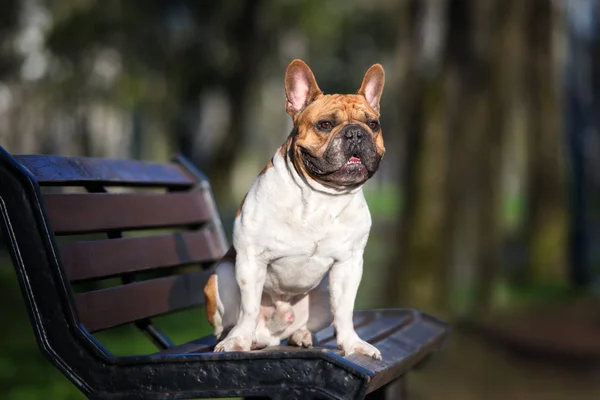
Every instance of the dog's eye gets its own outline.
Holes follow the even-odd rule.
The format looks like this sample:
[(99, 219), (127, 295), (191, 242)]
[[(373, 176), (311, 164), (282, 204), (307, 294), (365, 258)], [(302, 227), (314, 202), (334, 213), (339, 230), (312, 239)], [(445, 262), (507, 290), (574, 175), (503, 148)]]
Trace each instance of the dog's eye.
[(332, 129), (333, 127), (333, 125), (331, 121), (323, 120), (324, 121), (320, 121), (317, 123), (317, 127), (321, 130), (328, 131)]
[(376, 121), (373, 120), (368, 122), (368, 125), (370, 129), (375, 130), (379, 127), (379, 123)]

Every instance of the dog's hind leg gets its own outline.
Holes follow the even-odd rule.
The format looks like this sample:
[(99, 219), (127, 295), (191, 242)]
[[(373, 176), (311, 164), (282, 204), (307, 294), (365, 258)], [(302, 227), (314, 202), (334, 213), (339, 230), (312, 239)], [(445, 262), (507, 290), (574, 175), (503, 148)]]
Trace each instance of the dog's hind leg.
[(240, 292), (235, 277), (235, 270), (234, 263), (227, 259), (223, 259), (209, 279), (204, 289), (207, 315), (209, 321), (214, 328), (214, 333), (218, 341), (232, 329), (236, 322), (239, 314), (240, 304)]

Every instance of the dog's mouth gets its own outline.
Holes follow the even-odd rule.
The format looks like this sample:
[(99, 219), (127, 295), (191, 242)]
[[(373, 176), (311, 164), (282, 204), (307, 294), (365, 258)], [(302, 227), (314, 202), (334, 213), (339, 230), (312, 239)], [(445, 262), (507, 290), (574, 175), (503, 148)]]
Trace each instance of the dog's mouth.
[(346, 163), (345, 166), (354, 165), (363, 165), (361, 160), (360, 158), (356, 156), (352, 156)]
[(350, 174), (356, 178), (361, 177), (364, 175), (368, 175), (368, 170), (365, 164), (362, 162), (361, 158), (356, 155), (352, 155), (345, 164), (333, 173), (337, 173)]
[(344, 171), (349, 172), (360, 173), (364, 172), (364, 173), (368, 174), (368, 170), (367, 166), (363, 163), (361, 158), (357, 155), (352, 155), (348, 160), (338, 171)]
[(339, 168), (327, 171), (320, 168), (316, 165), (316, 159), (309, 153), (303, 150), (302, 154), (302, 158), (307, 169), (313, 174), (323, 176), (333, 174), (348, 169), (367, 169), (358, 155), (353, 155), (343, 164)]
[(344, 162), (329, 170), (314, 157), (307, 152), (304, 151), (301, 153), (303, 162), (308, 173), (321, 182), (328, 185), (333, 185), (343, 187), (354, 187), (363, 183), (372, 175), (359, 155), (355, 154), (351, 156)]

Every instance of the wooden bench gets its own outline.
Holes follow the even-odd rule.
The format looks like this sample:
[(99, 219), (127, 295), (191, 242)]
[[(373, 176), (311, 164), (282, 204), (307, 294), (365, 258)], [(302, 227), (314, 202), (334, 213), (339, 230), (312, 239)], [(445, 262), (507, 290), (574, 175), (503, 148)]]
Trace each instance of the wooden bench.
[[(228, 246), (207, 178), (182, 157), (165, 164), (125, 160), (35, 155), (12, 156), (0, 146), (0, 206), (2, 233), (10, 252), (38, 344), (45, 356), (90, 399), (167, 399), (248, 396), (294, 399), (318, 398), (339, 399), (385, 398), (390, 382), (400, 382), (405, 373), (443, 345), (448, 333), (447, 325), (433, 317), (415, 310), (380, 310), (355, 312), (355, 323), (358, 334), (381, 349), (384, 361), (375, 361), (360, 355), (340, 356), (331, 327), (315, 335), (320, 345), (312, 349), (300, 349), (284, 346), (251, 352), (211, 353), (216, 338), (209, 336), (176, 346), (153, 322), (152, 317), (203, 305), (203, 287), (215, 262), (226, 252)], [(158, 348), (152, 355), (114, 356), (92, 334), (125, 324), (133, 324), (149, 336)], [(400, 399), (404, 395), (397, 393), (386, 398)], [(102, 286), (111, 277), (112, 286)]]

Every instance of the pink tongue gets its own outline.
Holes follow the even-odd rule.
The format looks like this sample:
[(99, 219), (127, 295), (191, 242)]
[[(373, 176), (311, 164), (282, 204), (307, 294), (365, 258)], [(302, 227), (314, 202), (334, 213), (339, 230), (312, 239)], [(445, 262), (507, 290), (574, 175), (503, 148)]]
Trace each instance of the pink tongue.
[(352, 162), (359, 162), (361, 161), (360, 158), (356, 157), (352, 156), (354, 157), (351, 157), (349, 161)]

